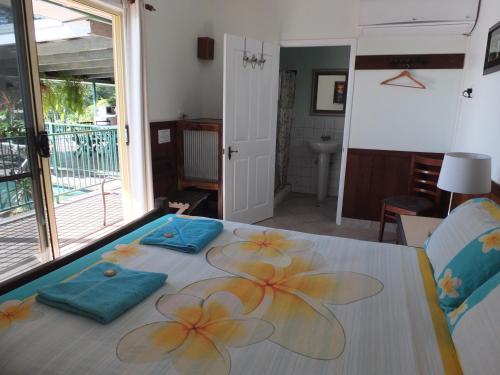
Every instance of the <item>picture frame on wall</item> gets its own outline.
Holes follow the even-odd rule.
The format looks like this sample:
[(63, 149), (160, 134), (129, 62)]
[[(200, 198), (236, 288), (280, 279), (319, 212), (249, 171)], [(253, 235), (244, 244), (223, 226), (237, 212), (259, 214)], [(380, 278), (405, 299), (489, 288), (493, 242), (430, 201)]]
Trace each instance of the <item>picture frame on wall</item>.
[(491, 27), (488, 34), (488, 38), (486, 52), (484, 68), (483, 74), (485, 75), (500, 71), (500, 22)]
[(348, 70), (314, 70), (313, 74), (311, 102), (311, 115), (326, 116), (341, 116), (345, 115), (348, 79)]

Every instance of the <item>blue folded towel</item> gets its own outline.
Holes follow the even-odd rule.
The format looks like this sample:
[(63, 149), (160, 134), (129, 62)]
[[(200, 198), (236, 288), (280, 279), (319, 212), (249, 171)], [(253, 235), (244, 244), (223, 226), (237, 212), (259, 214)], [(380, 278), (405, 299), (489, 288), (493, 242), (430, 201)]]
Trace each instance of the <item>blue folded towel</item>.
[(75, 278), (67, 282), (59, 283), (38, 289), (37, 301), (44, 304), (93, 319), (103, 324), (110, 322), (147, 297), (164, 284), (167, 277), (165, 274), (129, 270), (112, 263), (101, 263), (83, 272)]
[(221, 233), (223, 229), (223, 224), (215, 220), (199, 219), (190, 219), (173, 216), (168, 218), (168, 223), (147, 236), (140, 241), (141, 244), (148, 245), (162, 246), (174, 250), (189, 253), (197, 253), (204, 249), (207, 245)]

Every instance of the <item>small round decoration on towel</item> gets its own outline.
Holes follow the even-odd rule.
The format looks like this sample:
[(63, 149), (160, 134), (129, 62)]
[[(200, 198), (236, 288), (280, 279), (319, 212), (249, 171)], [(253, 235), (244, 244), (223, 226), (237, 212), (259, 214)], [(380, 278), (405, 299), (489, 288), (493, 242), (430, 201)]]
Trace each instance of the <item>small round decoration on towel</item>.
[(173, 235), (175, 234), (168, 232), (164, 234), (164, 237), (168, 238), (172, 238), (175, 236)]
[(108, 277), (112, 277), (116, 275), (117, 273), (117, 271), (115, 270), (109, 269), (111, 270), (106, 270), (104, 273), (105, 276)]

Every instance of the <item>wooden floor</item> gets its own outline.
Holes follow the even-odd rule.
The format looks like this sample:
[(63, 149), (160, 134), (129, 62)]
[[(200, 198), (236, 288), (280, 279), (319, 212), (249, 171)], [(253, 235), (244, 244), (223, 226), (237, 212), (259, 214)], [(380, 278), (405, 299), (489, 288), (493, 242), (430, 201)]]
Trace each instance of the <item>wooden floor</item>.
[[(72, 252), (118, 228), (123, 223), (121, 188), (116, 186), (107, 190), (106, 201), (106, 226), (104, 226), (104, 213), (102, 197), (98, 189), (90, 193), (75, 197), (60, 204), (55, 207), (60, 249), (62, 255)], [(10, 218), (0, 219), (0, 281), (40, 264), (37, 255), (39, 251), (38, 240), (38, 233), (36, 219), (33, 211)]]

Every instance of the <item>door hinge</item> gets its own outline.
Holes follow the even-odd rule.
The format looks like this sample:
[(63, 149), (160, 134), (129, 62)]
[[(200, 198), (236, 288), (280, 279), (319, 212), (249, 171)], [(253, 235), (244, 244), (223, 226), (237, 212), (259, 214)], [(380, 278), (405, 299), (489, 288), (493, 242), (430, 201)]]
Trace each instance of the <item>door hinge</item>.
[(42, 131), (38, 134), (37, 141), (37, 150), (40, 156), (44, 158), (49, 158), (50, 156), (50, 146), (49, 139), (47, 131)]

